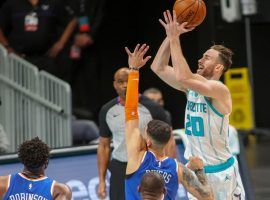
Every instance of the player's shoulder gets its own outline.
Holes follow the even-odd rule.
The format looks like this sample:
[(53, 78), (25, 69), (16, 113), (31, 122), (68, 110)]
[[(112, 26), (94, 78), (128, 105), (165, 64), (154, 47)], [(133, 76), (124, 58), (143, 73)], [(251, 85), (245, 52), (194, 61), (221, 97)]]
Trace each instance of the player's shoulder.
[(54, 181), (53, 190), (52, 190), (54, 200), (55, 199), (54, 197), (58, 197), (62, 196), (63, 198), (64, 200), (64, 198), (70, 200), (72, 195), (72, 193), (70, 189), (66, 184), (60, 183), (56, 181)]
[(220, 87), (228, 89), (227, 85), (222, 82), (223, 81), (217, 80), (210, 80), (208, 81)]

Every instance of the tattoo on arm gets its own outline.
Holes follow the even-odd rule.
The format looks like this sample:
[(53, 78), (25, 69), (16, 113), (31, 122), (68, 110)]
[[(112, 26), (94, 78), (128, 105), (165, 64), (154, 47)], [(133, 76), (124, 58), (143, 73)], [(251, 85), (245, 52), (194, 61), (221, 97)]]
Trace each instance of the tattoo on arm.
[(204, 198), (211, 197), (212, 195), (211, 187), (209, 186), (205, 173), (204, 174), (203, 170), (197, 172), (195, 176), (190, 169), (189, 170), (186, 166), (182, 165), (182, 169), (183, 169), (182, 173), (183, 179), (183, 184), (186, 188), (188, 191), (189, 189), (193, 191), (195, 190), (200, 196)]
[(199, 170), (195, 172), (196, 175), (201, 184), (205, 185), (209, 183), (207, 183), (207, 178), (205, 173), (204, 173), (203, 169), (201, 170)]

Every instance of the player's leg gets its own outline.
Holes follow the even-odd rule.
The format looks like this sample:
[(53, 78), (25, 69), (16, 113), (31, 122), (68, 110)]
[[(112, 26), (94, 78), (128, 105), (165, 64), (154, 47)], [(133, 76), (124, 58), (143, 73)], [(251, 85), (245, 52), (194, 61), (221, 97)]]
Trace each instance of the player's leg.
[(239, 171), (238, 163), (236, 159), (236, 162), (235, 162), (233, 167), (235, 176), (235, 187), (232, 192), (232, 195), (231, 196), (233, 200), (245, 200), (245, 192), (242, 182), (241, 177)]
[(126, 167), (126, 163), (120, 162), (114, 159), (110, 162), (109, 169), (111, 173), (110, 182), (110, 200), (125, 200), (125, 181)]

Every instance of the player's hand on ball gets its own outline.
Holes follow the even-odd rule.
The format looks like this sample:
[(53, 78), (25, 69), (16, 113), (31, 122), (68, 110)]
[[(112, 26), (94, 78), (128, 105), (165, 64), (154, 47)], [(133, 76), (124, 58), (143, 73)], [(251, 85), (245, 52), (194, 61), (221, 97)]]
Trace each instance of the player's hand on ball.
[(161, 24), (165, 29), (166, 31), (167, 37), (171, 38), (178, 37), (182, 34), (193, 30), (196, 27), (187, 28), (187, 22), (184, 22), (181, 24), (178, 23), (176, 13), (177, 12), (173, 11), (173, 17), (171, 14), (169, 10), (168, 10), (164, 12), (163, 11), (164, 21), (160, 19), (159, 20)]

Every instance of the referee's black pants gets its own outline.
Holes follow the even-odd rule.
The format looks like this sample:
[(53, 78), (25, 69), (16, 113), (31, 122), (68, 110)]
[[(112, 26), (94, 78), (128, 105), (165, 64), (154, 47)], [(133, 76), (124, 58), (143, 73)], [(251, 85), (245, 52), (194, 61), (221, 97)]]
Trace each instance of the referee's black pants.
[(111, 171), (110, 184), (110, 189), (109, 193), (110, 197), (110, 200), (125, 200), (125, 179), (126, 169), (127, 163), (118, 161), (119, 160), (112, 159), (110, 162), (109, 167), (110, 173)]

